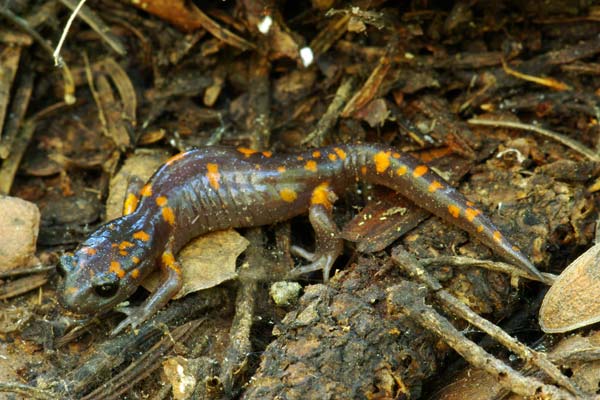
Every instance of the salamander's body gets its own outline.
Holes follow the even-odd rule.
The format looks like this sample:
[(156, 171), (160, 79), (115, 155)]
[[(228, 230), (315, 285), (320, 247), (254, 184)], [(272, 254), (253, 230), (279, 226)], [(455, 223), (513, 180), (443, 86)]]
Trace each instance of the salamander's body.
[(298, 250), (299, 254), (314, 262), (303, 270), (324, 269), (325, 276), (341, 249), (341, 240), (330, 215), (335, 193), (340, 193), (353, 182), (360, 180), (389, 187), (418, 205), (473, 234), (502, 257), (541, 279), (539, 272), (516, 247), (512, 246), (482, 213), (427, 166), (408, 155), (382, 145), (365, 144), (322, 148), (299, 154), (274, 155), (242, 148), (235, 149), (214, 147), (191, 150), (172, 157), (153, 176), (137, 195), (130, 194), (125, 203), (125, 215), (102, 226), (80, 245), (74, 254), (65, 256), (60, 260), (65, 279), (61, 302), (68, 308), (79, 312), (98, 313), (110, 309), (133, 293), (142, 279), (159, 265), (164, 275), (162, 284), (140, 308), (133, 309), (117, 329), (137, 325), (152, 315), (176, 293), (181, 283), (179, 267), (174, 256), (190, 239), (208, 232), (228, 228), (257, 226), (285, 220), (307, 211), (316, 233), (316, 252), (312, 254)]

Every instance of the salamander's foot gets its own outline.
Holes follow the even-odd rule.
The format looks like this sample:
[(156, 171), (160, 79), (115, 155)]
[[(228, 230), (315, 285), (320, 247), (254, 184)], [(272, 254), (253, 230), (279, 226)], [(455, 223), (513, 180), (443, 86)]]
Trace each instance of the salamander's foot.
[(127, 314), (127, 316), (110, 334), (115, 335), (124, 330), (127, 326), (131, 326), (132, 330), (136, 328), (155, 314), (179, 291), (182, 285), (182, 280), (181, 269), (173, 255), (171, 242), (169, 242), (161, 257), (160, 267), (162, 274), (162, 279), (158, 287), (146, 300), (140, 307), (122, 307), (115, 310)]
[(305, 259), (311, 262), (310, 264), (299, 266), (295, 268), (290, 272), (292, 276), (296, 277), (304, 274), (320, 270), (323, 270), (323, 281), (328, 281), (331, 269), (340, 252), (336, 251), (332, 251), (327, 253), (319, 254), (311, 253), (300, 247), (296, 246), (292, 246), (291, 249), (292, 254)]
[(294, 268), (292, 274), (295, 276), (319, 270), (323, 270), (323, 277), (324, 281), (328, 281), (330, 272), (334, 262), (341, 253), (343, 248), (343, 242), (339, 230), (332, 217), (332, 213), (333, 203), (337, 198), (327, 183), (323, 183), (314, 189), (311, 200), (311, 205), (309, 209), (309, 220), (315, 232), (315, 252), (311, 253), (300, 247), (296, 246), (291, 247), (292, 254), (303, 258), (310, 262), (310, 264)]
[(110, 335), (114, 336), (125, 330), (130, 325), (132, 330), (135, 329), (148, 319), (152, 315), (147, 315), (143, 307), (122, 307), (120, 308), (116, 308), (115, 311), (123, 313), (128, 316), (123, 320), (111, 331)]

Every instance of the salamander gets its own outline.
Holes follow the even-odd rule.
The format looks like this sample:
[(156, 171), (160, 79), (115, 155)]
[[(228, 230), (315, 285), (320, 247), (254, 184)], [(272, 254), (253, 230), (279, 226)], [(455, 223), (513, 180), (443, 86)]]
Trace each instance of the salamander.
[(308, 211), (309, 220), (315, 232), (315, 250), (313, 254), (295, 246), (294, 252), (308, 260), (309, 264), (299, 267), (300, 272), (322, 270), (326, 279), (335, 260), (342, 251), (342, 239), (332, 216), (332, 208), (338, 194), (357, 180), (391, 188), (421, 207), (472, 234), (500, 256), (543, 282), (543, 276), (518, 248), (512, 245), (483, 213), (424, 163), (391, 147), (377, 144), (356, 144), (320, 148), (297, 154), (275, 154), (248, 149), (215, 147), (195, 149), (172, 156), (137, 193), (129, 193), (124, 203), (124, 215), (101, 226), (79, 245), (74, 253), (67, 253), (61, 257), (59, 270), (64, 277), (64, 283), (60, 291), (60, 301), (65, 308), (80, 313), (99, 313), (109, 310), (129, 297), (148, 274), (159, 267), (163, 275), (160, 285), (141, 306), (123, 309), (127, 316), (112, 333), (117, 333), (128, 326), (136, 327), (158, 311), (181, 288), (181, 268), (176, 259), (177, 252), (191, 239), (208, 232), (230, 228), (258, 226), (283, 221)]

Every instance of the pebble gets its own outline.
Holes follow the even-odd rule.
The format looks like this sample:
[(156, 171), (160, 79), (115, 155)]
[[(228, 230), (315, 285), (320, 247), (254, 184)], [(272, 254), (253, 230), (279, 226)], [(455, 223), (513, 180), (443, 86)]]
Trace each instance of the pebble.
[(39, 228), (40, 218), (40, 213), (38, 207), (32, 203), (18, 198), (7, 196), (0, 196), (0, 272), (4, 272), (19, 268), (27, 267), (34, 258)]

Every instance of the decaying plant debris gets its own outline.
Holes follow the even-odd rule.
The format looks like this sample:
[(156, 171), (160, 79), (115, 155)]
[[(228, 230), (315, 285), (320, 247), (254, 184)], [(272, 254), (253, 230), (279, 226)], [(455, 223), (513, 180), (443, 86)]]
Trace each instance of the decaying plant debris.
[[(559, 273), (594, 240), (599, 169), (600, 9), (591, 2), (409, 2), (315, 0), (302, 2), (237, 1), (205, 2), (147, 0), (129, 3), (111, 0), (87, 1), (79, 11), (54, 62), (53, 55), (75, 0), (4, 2), (0, 11), (0, 193), (35, 202), (41, 212), (37, 259), (40, 266), (0, 272), (7, 283), (2, 298), (10, 298), (3, 310), (0, 389), (42, 398), (60, 397), (98, 399), (146, 396), (157, 398), (436, 398), (461, 398), (461, 375), (470, 363), (484, 383), (489, 377), (499, 386), (493, 393), (550, 398), (583, 398), (599, 385), (586, 372), (599, 353), (594, 332), (577, 342), (577, 361), (563, 354), (574, 345), (562, 344), (560, 356), (531, 350), (551, 348), (553, 339), (539, 330), (536, 311), (546, 288), (529, 280), (509, 265), (494, 262), (491, 252), (468, 235), (380, 188), (352, 186), (336, 203), (336, 218), (348, 243), (331, 282), (321, 283), (319, 274), (297, 278), (288, 274), (297, 261), (290, 254), (291, 243), (311, 243), (305, 218), (243, 232), (250, 246), (227, 275), (228, 283), (176, 300), (141, 330), (109, 339), (105, 335), (118, 320), (116, 313), (76, 323), (55, 303), (56, 277), (51, 267), (58, 253), (71, 248), (101, 223), (114, 205), (115, 181), (136, 173), (122, 167), (126, 161), (152, 154), (171, 154), (194, 146), (231, 145), (286, 153), (324, 144), (365, 141), (387, 143), (420, 157), (490, 215), (493, 220), (548, 277)], [(270, 284), (293, 279), (303, 283), (303, 296), (278, 307), (269, 298)], [(42, 286), (40, 292), (21, 293)], [(142, 290), (131, 301), (144, 297)]]

